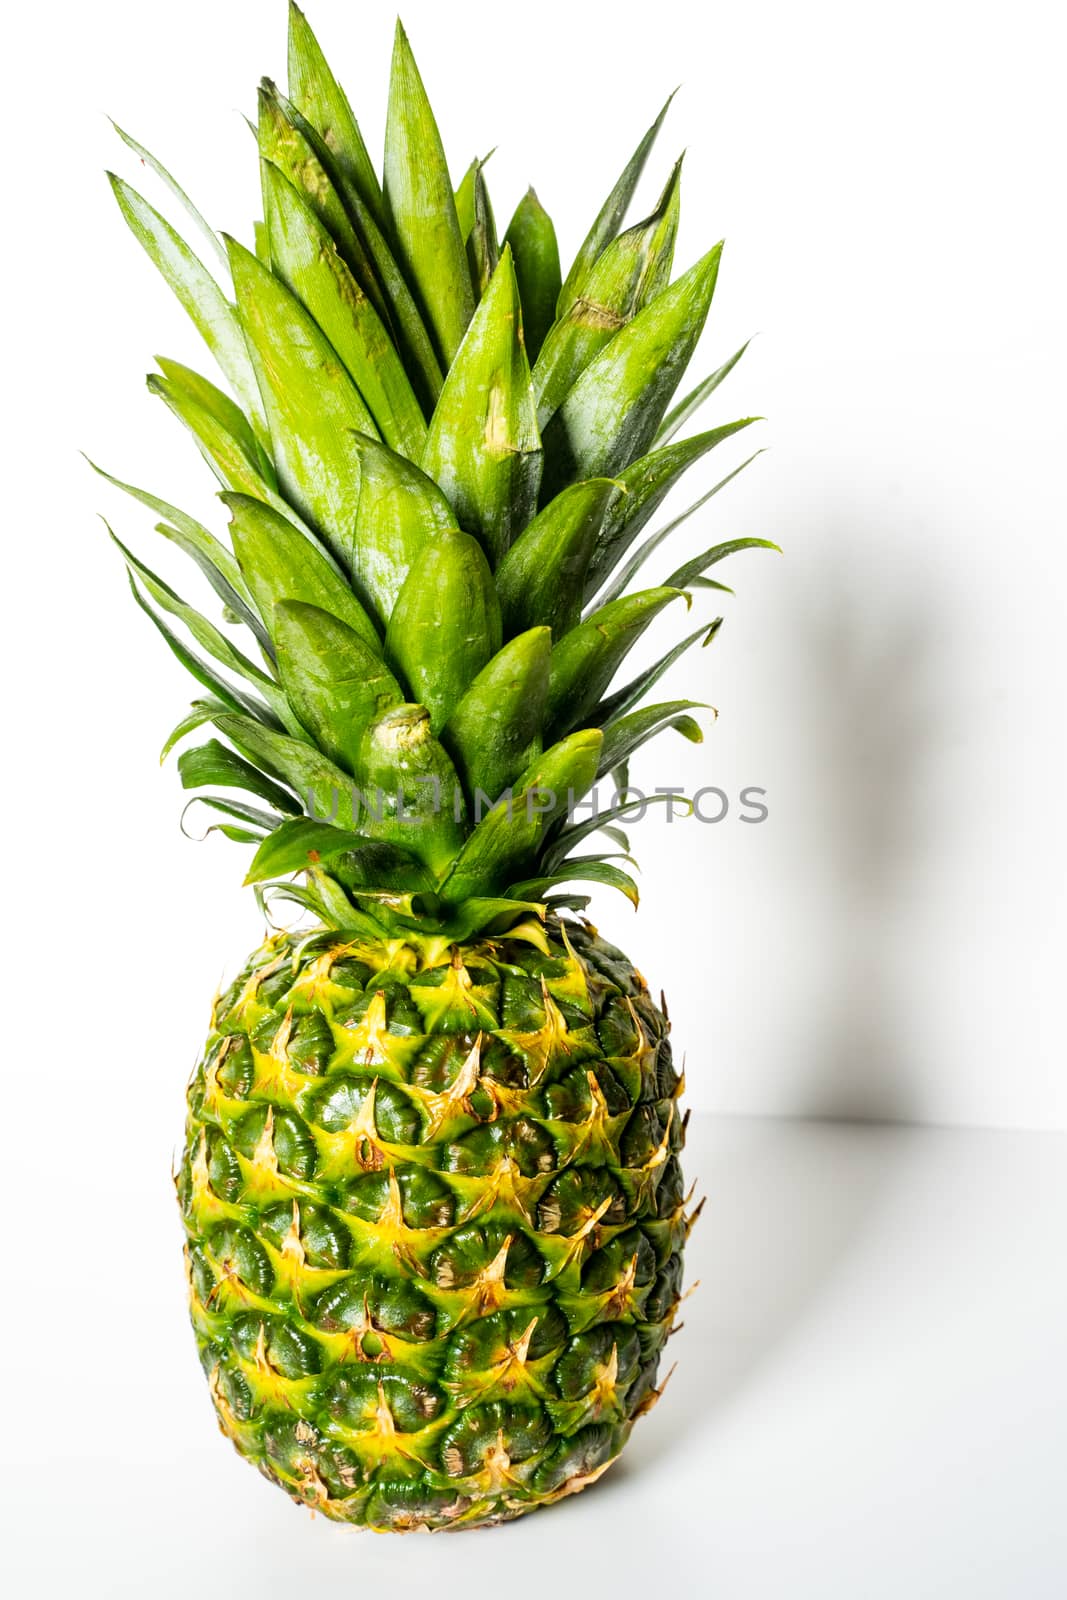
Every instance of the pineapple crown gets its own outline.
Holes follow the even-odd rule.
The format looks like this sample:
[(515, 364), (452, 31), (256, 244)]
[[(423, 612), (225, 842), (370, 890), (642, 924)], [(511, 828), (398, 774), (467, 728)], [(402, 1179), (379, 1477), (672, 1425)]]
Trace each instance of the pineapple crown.
[[(707, 317), (719, 271), (720, 243), (672, 282), (681, 164), (677, 162), (651, 215), (623, 230), (623, 220), (668, 106), (640, 141), (563, 278), (553, 224), (531, 188), (499, 241), (482, 160), (474, 160), (454, 192), (434, 116), (402, 26), (396, 28), (381, 182), (348, 102), (300, 9), (290, 6), (288, 98), (269, 80), (260, 85), (257, 132), (264, 212), (252, 250), (210, 228), (168, 171), (127, 133), (118, 133), (179, 202), (207, 241), (211, 271), (163, 216), (118, 176), (109, 175), (122, 215), (201, 333), (230, 390), (167, 358), (147, 383), (186, 427), (222, 485), (230, 543), (157, 496), (105, 475), (161, 519), (156, 530), (192, 558), (224, 607), (224, 622), (246, 628), (256, 660), (121, 544), (134, 597), (204, 692), (167, 739), (162, 757), (198, 728), (213, 735), (178, 756), (181, 781), (221, 814), (220, 832), (257, 847), (247, 879), (261, 897), (280, 892), (332, 926), (380, 931), (427, 920), (456, 938), (588, 903), (567, 888), (577, 880), (616, 886), (637, 903), (623, 821), (629, 756), (666, 727), (699, 741), (693, 701), (643, 702), (684, 650), (713, 638), (722, 619), (702, 624), (627, 684), (612, 686), (628, 652), (663, 608), (722, 585), (706, 575), (726, 555), (771, 541), (747, 538), (716, 544), (645, 589), (633, 582), (667, 536), (749, 463), (745, 461), (667, 525), (641, 536), (684, 471), (757, 418), (675, 437), (741, 358), (745, 346), (672, 404)], [(578, 823), (572, 805), (608, 774), (615, 778), (614, 805)], [(598, 830), (608, 848), (579, 852)]]

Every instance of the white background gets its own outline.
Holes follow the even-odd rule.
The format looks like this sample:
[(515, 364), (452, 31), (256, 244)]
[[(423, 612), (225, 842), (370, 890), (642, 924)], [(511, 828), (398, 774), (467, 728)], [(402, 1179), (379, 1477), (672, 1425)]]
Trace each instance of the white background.
[[(675, 153), (686, 146), (681, 265), (725, 234), (728, 243), (697, 376), (757, 332), (755, 345), (707, 410), (707, 423), (755, 412), (769, 419), (688, 475), (679, 508), (759, 441), (769, 451), (679, 536), (678, 557), (734, 534), (771, 535), (786, 554), (743, 553), (730, 564), (726, 627), (710, 652), (688, 657), (663, 687), (716, 704), (721, 717), (699, 751), (668, 733), (634, 768), (636, 781), (766, 787), (771, 816), (764, 825), (645, 822), (633, 830), (645, 899), (636, 919), (618, 896), (598, 895), (593, 915), (669, 996), (695, 1106), (730, 1113), (855, 1116), (1035, 1128), (1067, 1127), (1062, 981), (1067, 935), (1064, 838), (1065, 325), (1062, 97), (1048, 5), (905, 4), (887, 10), (834, 4), (737, 6), (546, 4), (525, 8), (411, 0), (404, 12), (456, 169), (498, 145), (489, 170), (501, 226), (532, 178), (570, 251), (665, 92), (684, 80), (641, 197), (650, 203)], [(20, 129), (8, 170), (7, 400), (8, 738), (24, 886), (11, 901), (46, 928), (77, 922), (120, 980), (128, 1038), (153, 1038), (158, 1075), (176, 1085), (196, 1047), (213, 988), (259, 933), (237, 846), (181, 839), (176, 771), (155, 769), (155, 751), (189, 699), (185, 676), (133, 605), (94, 511), (172, 574), (148, 515), (92, 477), (76, 450), (223, 526), (208, 473), (179, 425), (142, 388), (153, 352), (201, 360), (195, 334), (118, 217), (100, 170), (110, 164), (159, 196), (104, 120), (109, 112), (171, 166), (215, 224), (249, 238), (257, 170), (244, 122), (261, 71), (284, 79), (284, 6), (195, 0), (168, 11), (110, 0), (22, 10), (15, 25), (8, 115)], [(380, 146), (392, 8), (321, 0), (310, 12), (375, 148)], [(82, 1015), (101, 975), (67, 963), (64, 1005)]]
[[(497, 144), (489, 173), (500, 223), (533, 178), (569, 252), (667, 90), (684, 80), (644, 195), (650, 201), (674, 152), (686, 145), (682, 265), (722, 234), (729, 240), (698, 374), (759, 332), (707, 421), (758, 411), (767, 454), (685, 534), (676, 557), (735, 534), (773, 536), (787, 554), (738, 556), (721, 638), (669, 681), (722, 713), (699, 751), (665, 737), (638, 780), (768, 789), (764, 826), (644, 823), (633, 835), (644, 868), (642, 912), (598, 896), (595, 918), (668, 993), (694, 1107), (741, 1116), (873, 1118), (1039, 1131), (991, 1134), (696, 1122), (690, 1170), (713, 1197), (690, 1266), (706, 1285), (688, 1311), (679, 1378), (604, 1490), (500, 1537), (430, 1543), (328, 1539), (229, 1454), (215, 1437), (183, 1318), (168, 1164), (212, 992), (260, 934), (238, 847), (180, 837), (178, 780), (154, 756), (190, 696), (185, 677), (133, 605), (93, 510), (170, 574), (146, 516), (90, 476), (76, 450), (220, 525), (206, 468), (141, 380), (155, 352), (198, 361), (195, 335), (119, 221), (100, 169), (147, 180), (104, 121), (108, 111), (171, 165), (213, 222), (249, 239), (257, 173), (246, 127), (258, 73), (285, 74), (282, 0), (189, 0), (170, 8), (102, 0), (21, 8), (7, 24), (4, 298), (4, 683), (8, 763), (5, 1220), (5, 1508), (20, 1500), (19, 1596), (195, 1594), (205, 1600), (342, 1592), (504, 1594), (693, 1592), (698, 1571), (721, 1600), (1057, 1600), (1064, 1592), (1064, 1214), (1064, 1011), (1065, 366), (1062, 55), (1051, 5), (785, 3), (721, 6), (407, 1), (403, 11), (456, 167)], [(317, 0), (309, 14), (378, 146), (393, 18), (389, 6)], [(685, 494), (710, 484), (717, 462), (690, 474)]]

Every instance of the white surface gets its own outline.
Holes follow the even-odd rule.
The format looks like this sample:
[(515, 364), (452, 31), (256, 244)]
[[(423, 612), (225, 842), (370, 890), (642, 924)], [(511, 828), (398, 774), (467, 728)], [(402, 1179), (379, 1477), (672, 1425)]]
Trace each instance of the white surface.
[[(687, 145), (682, 263), (722, 232), (729, 242), (699, 373), (757, 329), (761, 335), (707, 417), (766, 412), (760, 438), (773, 447), (683, 538), (681, 551), (742, 532), (778, 537), (788, 557), (739, 556), (722, 638), (664, 687), (717, 703), (722, 717), (701, 751), (666, 737), (637, 775), (649, 782), (766, 786), (772, 815), (763, 827), (642, 824), (633, 837), (645, 869), (642, 915), (600, 896), (596, 918), (669, 993), (678, 1036), (701, 1058), (689, 1081), (693, 1103), (725, 1112), (837, 1114), (1047, 1128), (1067, 1126), (1061, 991), (1067, 873), (1060, 801), (1064, 776), (1064, 342), (1061, 87), (1049, 4), (1020, 0), (1010, 15), (942, 0), (879, 9), (834, 2), (703, 8), (668, 0), (654, 8), (544, 0), (533, 26), (523, 8), (408, 0), (403, 9), (457, 167), (489, 143), (500, 220), (532, 176), (570, 249), (663, 92), (684, 77), (646, 197), (676, 149)], [(175, 575), (142, 513), (90, 477), (76, 449), (221, 525), (206, 468), (141, 380), (154, 350), (200, 362), (196, 337), (115, 213), (100, 170), (108, 163), (152, 187), (103, 120), (108, 110), (171, 164), (214, 222), (245, 233), (256, 208), (254, 151), (243, 123), (260, 71), (285, 71), (282, 0), (188, 0), (166, 25), (132, 0), (22, 6), (10, 22), (9, 116), (33, 148), (9, 166), (16, 242), (4, 255), (7, 397), (5, 709), (14, 821), (5, 885), (28, 951), (78, 922), (121, 992), (125, 1030), (117, 1035), (96, 962), (63, 960), (63, 1015), (94, 1020), (93, 1067), (135, 1082), (150, 1069), (176, 1093), (218, 978), (259, 935), (237, 847), (181, 839), (177, 777), (155, 771), (154, 754), (191, 695), (184, 676), (133, 606), (92, 510), (102, 507), (141, 553)], [(310, 0), (311, 16), (378, 146), (393, 6)], [(45, 962), (28, 975), (9, 1047), (29, 1059), (55, 987)], [(710, 464), (686, 481), (693, 494), (713, 480)], [(161, 975), (170, 1034), (159, 1040)], [(120, 1138), (137, 1137), (135, 1099)]]
[[(217, 1432), (183, 1315), (177, 1220), (164, 1181), (151, 1188), (137, 1158), (110, 1182), (91, 1166), (82, 1181), (83, 1216), (105, 1216), (119, 1201), (120, 1176), (137, 1186), (145, 1207), (123, 1217), (125, 1260), (137, 1262), (136, 1276), (73, 1252), (73, 1265), (41, 1276), (37, 1314), (17, 1335), (39, 1350), (41, 1382), (7, 1385), (3, 1503), (13, 1525), (4, 1554), (19, 1598), (289, 1600), (295, 1595), (466, 1596), (529, 1600), (705, 1594), (731, 1600), (1061, 1600), (1067, 1589), (1067, 1373), (1066, 1140), (1063, 1136), (697, 1120), (691, 1132), (687, 1168), (710, 1198), (690, 1246), (688, 1281), (701, 1280), (671, 1351), (680, 1364), (661, 1402), (603, 1483), (579, 1498), (501, 1529), (450, 1537), (377, 1537), (313, 1520), (245, 1466)], [(107, 1277), (112, 1316), (79, 1314), (98, 1272)], [(62, 1409), (41, 1429), (42, 1385), (62, 1394)], [(56, 1196), (54, 1220), (69, 1226), (69, 1194)]]

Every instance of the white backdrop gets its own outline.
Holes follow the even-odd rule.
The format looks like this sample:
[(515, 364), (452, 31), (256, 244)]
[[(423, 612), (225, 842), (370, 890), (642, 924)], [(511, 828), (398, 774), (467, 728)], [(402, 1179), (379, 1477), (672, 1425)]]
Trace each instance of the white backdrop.
[[(633, 833), (646, 885), (641, 913), (598, 895), (594, 917), (668, 993), (694, 1105), (732, 1113), (857, 1116), (1044, 1128), (1067, 1126), (1064, 1056), (1064, 493), (1062, 112), (1049, 6), (1023, 0), (1010, 13), (944, 1), (876, 9), (823, 0), (744, 7), (542, 3), (528, 8), (407, 0), (403, 12), (456, 168), (498, 144), (489, 174), (501, 223), (532, 178), (569, 251), (667, 90), (684, 78), (645, 196), (685, 145), (682, 265), (722, 234), (728, 242), (698, 376), (756, 331), (760, 337), (709, 413), (709, 422), (756, 410), (767, 454), (684, 533), (681, 554), (734, 534), (770, 535), (787, 554), (738, 556), (722, 637), (673, 688), (713, 701), (722, 715), (700, 750), (666, 739), (634, 774), (639, 782), (764, 786), (771, 815), (763, 825), (644, 822)], [(90, 477), (76, 449), (217, 523), (206, 469), (141, 381), (154, 353), (193, 358), (196, 338), (117, 217), (100, 168), (148, 181), (103, 120), (110, 112), (175, 170), (212, 221), (247, 237), (256, 206), (254, 149), (238, 112), (252, 110), (258, 73), (284, 76), (284, 6), (255, 0), (188, 0), (172, 11), (102, 0), (21, 10), (9, 64), (9, 185), (4, 334), (7, 402), (5, 675), (9, 758), (8, 913), (31, 971), (14, 1016), (24, 1060), (37, 1060), (48, 1019), (151, 1119), (150, 1140), (178, 1130), (181, 1090), (217, 979), (259, 934), (237, 847), (181, 839), (176, 773), (156, 770), (155, 751), (189, 698), (184, 676), (134, 608), (92, 509), (99, 507), (167, 571), (146, 517)], [(318, 0), (308, 10), (375, 146), (380, 138), (393, 8)]]

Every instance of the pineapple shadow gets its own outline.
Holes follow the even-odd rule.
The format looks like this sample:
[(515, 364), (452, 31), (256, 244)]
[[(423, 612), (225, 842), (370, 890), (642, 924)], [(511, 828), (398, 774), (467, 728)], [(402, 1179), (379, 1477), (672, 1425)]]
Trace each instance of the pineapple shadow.
[[(833, 977), (791, 1022), (799, 1044), (792, 1098), (798, 1121), (693, 1117), (686, 1155), (686, 1173), (708, 1200), (687, 1247), (686, 1284), (700, 1284), (679, 1312), (686, 1332), (666, 1349), (663, 1373), (679, 1361), (662, 1405), (639, 1427), (617, 1470), (620, 1482), (676, 1450), (678, 1429), (701, 1435), (772, 1373), (829, 1297), (849, 1258), (864, 1250), (871, 1222), (893, 1180), (891, 1125), (919, 1115), (908, 1068), (895, 954), (924, 866), (928, 828), (925, 769), (941, 727), (939, 641), (935, 626), (910, 594), (872, 606), (859, 587), (819, 572), (809, 591), (820, 599), (777, 618), (800, 669), (815, 749), (805, 761), (802, 838), (790, 837), (788, 850), (805, 852), (810, 875), (792, 893), (820, 895), (821, 964)], [(827, 547), (826, 568), (839, 557)]]

